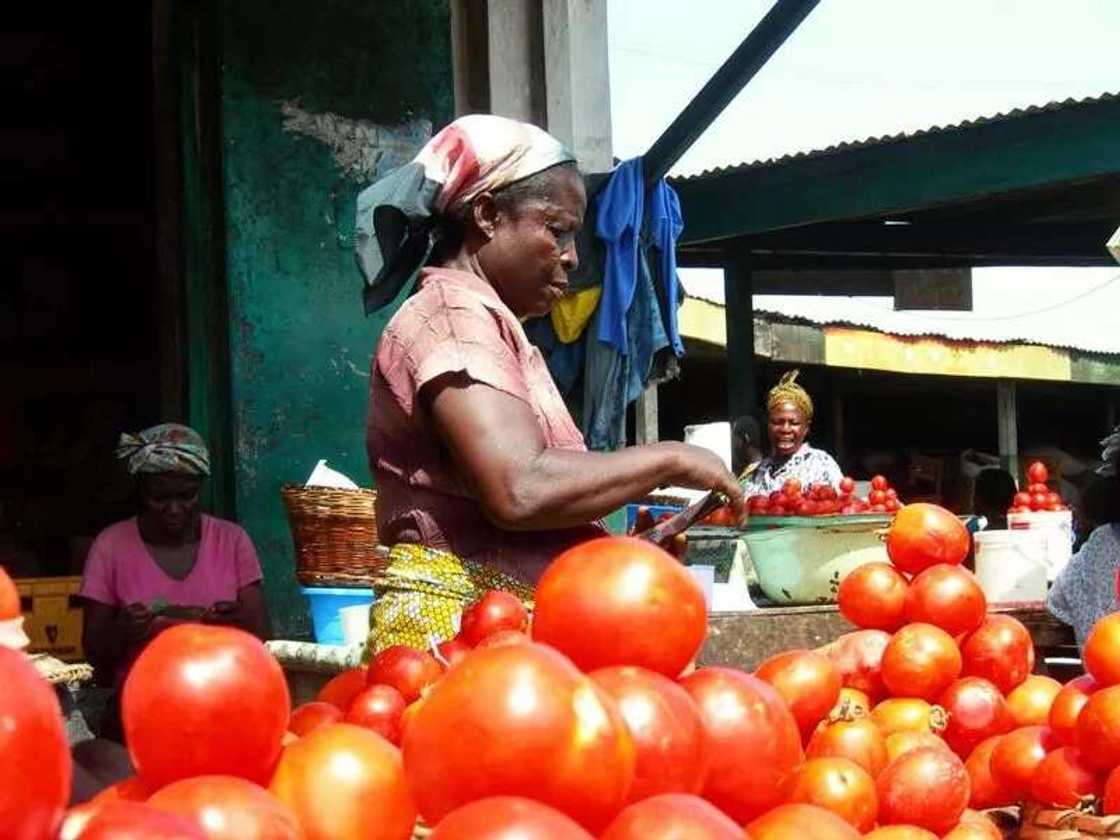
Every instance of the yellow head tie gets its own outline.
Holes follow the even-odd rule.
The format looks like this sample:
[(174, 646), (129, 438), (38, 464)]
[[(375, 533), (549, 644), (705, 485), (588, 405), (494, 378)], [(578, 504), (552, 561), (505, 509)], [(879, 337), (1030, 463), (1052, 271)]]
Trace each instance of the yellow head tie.
[(806, 423), (811, 422), (814, 414), (813, 402), (807, 391), (796, 382), (799, 371), (795, 369), (784, 374), (777, 385), (769, 391), (767, 401), (767, 409), (770, 413), (779, 405), (785, 403), (792, 403), (803, 415)]

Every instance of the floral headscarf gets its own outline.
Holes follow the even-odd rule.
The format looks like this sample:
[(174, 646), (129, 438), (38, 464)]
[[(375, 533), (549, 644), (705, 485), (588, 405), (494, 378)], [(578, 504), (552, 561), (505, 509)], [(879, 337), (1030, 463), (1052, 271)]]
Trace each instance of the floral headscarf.
[(177, 473), (189, 475), (206, 476), (210, 474), (210, 461), (208, 448), (200, 435), (192, 429), (181, 424), (167, 423), (150, 428), (135, 434), (122, 434), (116, 450), (117, 457), (128, 462), (129, 474)]
[(576, 158), (562, 143), (536, 126), (493, 115), (470, 115), (458, 119), (436, 134), (410, 163), (393, 171), (358, 195), (355, 242), (358, 265), (365, 279), (364, 301), (367, 314), (392, 303), (405, 284), (425, 262), (432, 247), (433, 218), (466, 205), (483, 192), (496, 191), (559, 164), (573, 162)]
[(813, 401), (807, 391), (795, 381), (800, 371), (794, 370), (783, 375), (778, 384), (769, 391), (767, 401), (768, 412), (773, 411), (775, 407), (783, 403), (792, 403), (803, 415), (806, 423), (812, 422), (814, 412)]

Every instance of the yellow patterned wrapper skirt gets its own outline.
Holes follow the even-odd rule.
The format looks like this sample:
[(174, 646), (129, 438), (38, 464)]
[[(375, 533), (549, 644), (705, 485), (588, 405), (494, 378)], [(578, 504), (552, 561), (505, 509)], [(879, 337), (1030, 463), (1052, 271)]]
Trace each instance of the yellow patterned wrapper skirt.
[(414, 544), (397, 544), (392, 547), (385, 570), (374, 581), (374, 602), (371, 609), (370, 632), (364, 657), (367, 661), (381, 651), (394, 645), (406, 645), (423, 650), (456, 634), (462, 610), (489, 590), (506, 590), (520, 598), (531, 611), (533, 606), (533, 586), (485, 564), (464, 560), (451, 553)]

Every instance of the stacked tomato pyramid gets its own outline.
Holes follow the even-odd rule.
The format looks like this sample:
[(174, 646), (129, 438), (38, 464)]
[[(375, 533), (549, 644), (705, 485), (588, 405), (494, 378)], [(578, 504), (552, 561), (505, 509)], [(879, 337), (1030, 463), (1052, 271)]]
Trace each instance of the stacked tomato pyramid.
[(1120, 614), (1102, 619), (1085, 648), (1087, 675), (1064, 685), (1033, 674), (1034, 651), (1028, 630), (1010, 615), (989, 614), (981, 588), (962, 564), (970, 539), (957, 518), (930, 504), (902, 508), (887, 536), (890, 562), (863, 565), (841, 582), (840, 611), (859, 628), (818, 650), (790, 650), (771, 657), (753, 673), (726, 667), (694, 667), (708, 628), (703, 593), (684, 567), (662, 550), (633, 538), (602, 538), (559, 555), (539, 583), (532, 617), (510, 593), (490, 592), (463, 613), (459, 635), (423, 651), (397, 645), (327, 683), (316, 699), (292, 710), (283, 673), (261, 643), (236, 629), (187, 624), (161, 633), (136, 661), (125, 686), (122, 719), (137, 775), (64, 814), (69, 761), (52, 695), (19, 655), (0, 652), (0, 705), (0, 808), (6, 836), (21, 840), (154, 838), (158, 840), (409, 840), (420, 825), (435, 840), (721, 840), (729, 838), (838, 840), (1001, 837), (983, 810), (1020, 803), (1120, 811)]

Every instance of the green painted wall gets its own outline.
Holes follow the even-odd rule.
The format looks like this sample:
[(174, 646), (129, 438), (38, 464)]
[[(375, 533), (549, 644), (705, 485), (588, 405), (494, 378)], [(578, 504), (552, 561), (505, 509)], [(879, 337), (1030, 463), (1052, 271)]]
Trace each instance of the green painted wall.
[[(384, 321), (363, 316), (360, 304), (360, 279), (352, 252), (354, 197), (373, 175), (408, 159), (426, 138), (418, 119), (441, 125), (452, 116), (453, 106), (448, 0), (268, 0), (239, 0), (220, 4), (221, 120), (226, 278), (228, 284), (235, 503), (236, 516), (254, 538), (265, 569), (265, 583), (276, 632), (292, 638), (310, 633), (305, 607), (293, 574), (293, 553), (279, 492), (283, 482), (303, 480), (320, 457), (364, 485), (370, 481), (363, 444), (370, 358)], [(388, 132), (376, 129), (408, 123), (412, 127)], [(371, 159), (368, 148), (379, 142), (381, 151)]]

